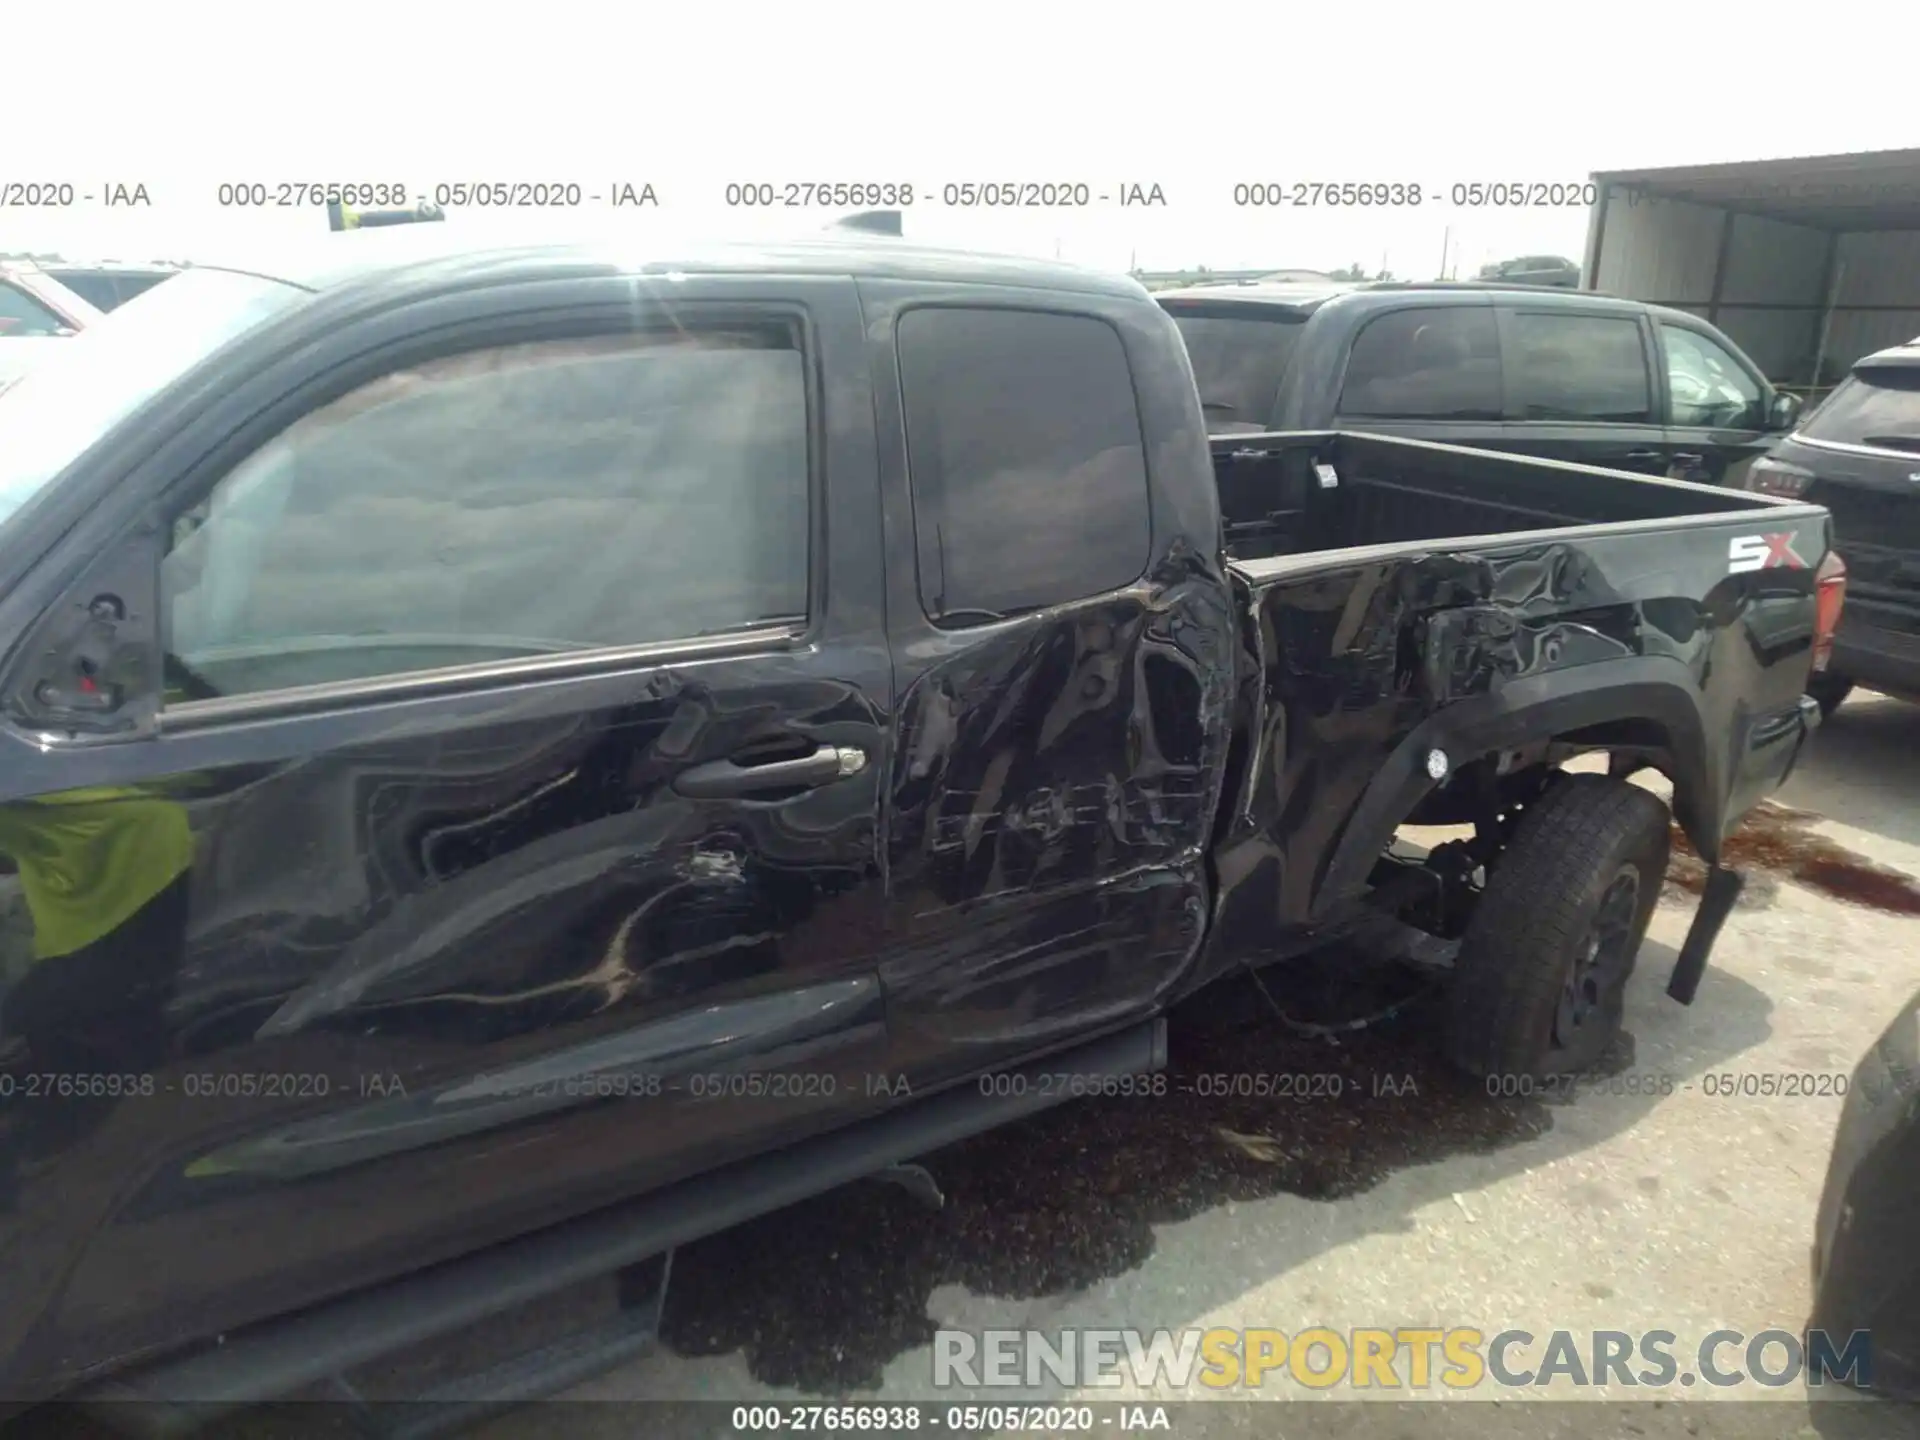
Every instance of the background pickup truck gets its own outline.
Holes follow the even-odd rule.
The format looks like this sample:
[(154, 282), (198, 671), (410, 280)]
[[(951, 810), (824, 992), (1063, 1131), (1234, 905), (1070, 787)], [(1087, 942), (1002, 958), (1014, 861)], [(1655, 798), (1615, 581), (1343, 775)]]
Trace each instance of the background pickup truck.
[[(1081, 1092), (1045, 1078), (1131, 1075), (1161, 1064), (1167, 1006), (1210, 980), (1376, 925), (1423, 933), (1453, 974), (1449, 1050), (1478, 1073), (1576, 1071), (1607, 1044), (1668, 857), (1668, 807), (1625, 776), (1648, 765), (1671, 776), (1676, 817), (1703, 857), (1791, 767), (1818, 712), (1802, 693), (1842, 594), (1819, 507), (1512, 456), (1336, 433), (1209, 437), (1175, 323), (1133, 281), (853, 237), (623, 266), (584, 249), (477, 252), (436, 226), (335, 238), (315, 255), (191, 270), (122, 307), (0, 401), (0, 840), (15, 860), (24, 909), (1, 954), (0, 1383), (16, 1402), (76, 1389), (131, 1426), (290, 1391), (577, 1279), (624, 1270), (694, 1238)], [(640, 1300), (615, 1329), (460, 1390), (525, 1396), (646, 1339)], [(1736, 881), (1717, 869), (1669, 988), (1688, 1001)], [(1388, 848), (1403, 822), (1472, 824), (1476, 837), (1412, 859)], [(1590, 750), (1613, 756), (1610, 776), (1558, 768)]]
[(1160, 292), (1156, 297), (1177, 320), (1192, 356), (1208, 424), (1217, 433), (1341, 428), (1552, 458), (1704, 483), (1731, 483), (1795, 421), (1800, 401), (1771, 387), (1758, 367), (1712, 324), (1686, 312), (1595, 293), (1500, 282), (1378, 282), (1371, 284), (1204, 286)]

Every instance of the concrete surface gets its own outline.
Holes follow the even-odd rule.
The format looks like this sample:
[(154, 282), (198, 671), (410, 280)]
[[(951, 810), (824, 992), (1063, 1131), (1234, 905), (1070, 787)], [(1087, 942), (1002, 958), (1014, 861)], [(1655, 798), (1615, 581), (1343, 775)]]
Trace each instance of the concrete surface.
[[(1203, 1019), (1189, 1047), (1220, 1044), (1224, 1067), (1269, 1041), (1289, 1071), (1309, 1065), (1415, 1075), (1421, 1093), (1349, 1106), (1345, 1120), (1307, 1113), (1314, 1100), (1083, 1102), (930, 1164), (952, 1194), (947, 1212), (931, 1216), (888, 1187), (858, 1186), (681, 1254), (670, 1329), (685, 1354), (658, 1351), (572, 1393), (573, 1404), (519, 1412), (486, 1428), (488, 1437), (730, 1433), (731, 1403), (820, 1398), (790, 1379), (825, 1374), (852, 1400), (1005, 1400), (933, 1391), (927, 1320), (958, 1328), (1405, 1327), (1673, 1330), (1681, 1360), (1711, 1330), (1799, 1329), (1809, 1308), (1808, 1246), (1840, 1099), (1713, 1096), (1704, 1076), (1776, 1072), (1844, 1074), (1920, 983), (1920, 920), (1835, 899), (1787, 877), (1758, 875), (1727, 927), (1693, 1008), (1669, 1002), (1662, 989), (1694, 902), (1674, 889), (1663, 900), (1630, 990), (1626, 1044), (1610, 1075), (1570, 1097), (1495, 1099), (1445, 1077), (1415, 1037), (1397, 1036), (1404, 1064), (1369, 1034), (1340, 1044), (1288, 1034), (1245, 992), (1222, 997), (1216, 1042)], [(1489, 1385), (1471, 1393), (1492, 1405), (1304, 1404), (1190, 1403), (1169, 1412), (1173, 1433), (1377, 1435), (1887, 1435), (1920, 1432), (1901, 1408), (1853, 1401), (1809, 1405), (1804, 1388), (1675, 1386), (1659, 1391), (1553, 1390), (1554, 1399), (1636, 1403), (1526, 1405)], [(1803, 828), (1868, 860), (1920, 877), (1920, 708), (1860, 694), (1839, 711), (1780, 800), (1823, 817)], [(1216, 1130), (1265, 1135), (1283, 1163), (1233, 1153)], [(1271, 1376), (1261, 1395), (1359, 1401), (1366, 1391), (1313, 1392)], [(281, 1411), (267, 1434), (321, 1433), (320, 1412)], [(672, 1410), (664, 1401), (729, 1401), (729, 1406)]]

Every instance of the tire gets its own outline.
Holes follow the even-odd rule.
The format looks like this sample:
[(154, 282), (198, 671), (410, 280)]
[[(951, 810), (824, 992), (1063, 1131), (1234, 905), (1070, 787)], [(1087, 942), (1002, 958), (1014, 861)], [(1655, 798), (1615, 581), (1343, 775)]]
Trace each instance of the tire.
[(1620, 1030), (1626, 986), (1663, 884), (1670, 847), (1670, 817), (1666, 804), (1643, 788), (1599, 774), (1561, 775), (1525, 813), (1489, 878), (1463, 937), (1450, 992), (1444, 1042), (1449, 1061), (1473, 1075), (1542, 1078), (1578, 1073), (1596, 1065)]
[(1854, 689), (1854, 681), (1828, 672), (1817, 672), (1809, 676), (1805, 690), (1818, 704), (1823, 718), (1830, 718)]

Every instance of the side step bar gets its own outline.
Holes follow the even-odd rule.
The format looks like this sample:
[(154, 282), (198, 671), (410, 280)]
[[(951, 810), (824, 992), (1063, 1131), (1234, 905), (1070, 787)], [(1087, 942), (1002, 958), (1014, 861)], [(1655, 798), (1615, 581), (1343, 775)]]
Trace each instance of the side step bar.
[(361, 1433), (371, 1440), (434, 1440), (466, 1430), (517, 1407), (555, 1394), (603, 1374), (644, 1353), (658, 1336), (670, 1279), (673, 1252), (669, 1250), (660, 1281), (643, 1308), (624, 1303), (612, 1319), (529, 1350), (502, 1363), (443, 1384), (422, 1395), (398, 1402), (377, 1402), (366, 1399), (342, 1376), (329, 1381), (329, 1390), (348, 1407)]
[[(713, 1171), (592, 1216), (290, 1316), (233, 1333), (211, 1348), (114, 1375), (72, 1397), (98, 1419), (141, 1440), (170, 1440), (204, 1425), (225, 1411), (288, 1396), (366, 1365), (561, 1290), (607, 1276), (712, 1234), (863, 1178), (897, 1170), (902, 1162), (1049, 1108), (1062, 1099), (1058, 1087), (1017, 1083), (1004, 1087), (956, 1086), (902, 1109), (766, 1156)], [(1165, 1020), (1154, 1020), (1009, 1072), (1033, 1079), (1061, 1071), (1119, 1077), (1156, 1071), (1166, 1064)], [(536, 1352), (491, 1371), (515, 1404), (585, 1380), (577, 1345), (561, 1343), (546, 1387), (538, 1384)], [(615, 1365), (639, 1350), (637, 1330), (629, 1324), (618, 1336), (599, 1337)], [(467, 1385), (458, 1399), (462, 1406), (488, 1405), (494, 1399)]]

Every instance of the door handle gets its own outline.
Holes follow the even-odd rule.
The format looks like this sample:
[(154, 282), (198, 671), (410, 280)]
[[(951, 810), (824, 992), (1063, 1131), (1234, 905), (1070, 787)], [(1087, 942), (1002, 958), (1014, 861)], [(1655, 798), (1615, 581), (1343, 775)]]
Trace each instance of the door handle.
[(1656, 461), (1663, 458), (1661, 451), (1650, 449), (1637, 449), (1626, 452), (1625, 458), (1631, 461), (1642, 462)]
[(1677, 452), (1670, 457), (1673, 464), (1690, 468), (1703, 468), (1707, 465), (1706, 458), (1703, 454), (1684, 452)]
[(798, 789), (811, 789), (860, 772), (867, 764), (866, 752), (856, 747), (821, 745), (808, 755), (756, 762), (728, 759), (694, 766), (678, 775), (672, 788), (688, 798), (750, 798), (757, 794)]

